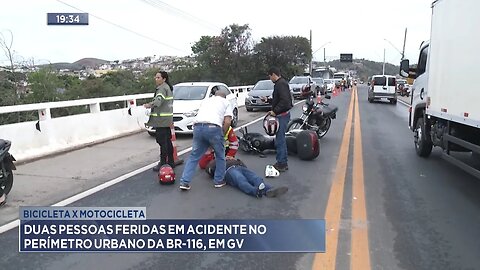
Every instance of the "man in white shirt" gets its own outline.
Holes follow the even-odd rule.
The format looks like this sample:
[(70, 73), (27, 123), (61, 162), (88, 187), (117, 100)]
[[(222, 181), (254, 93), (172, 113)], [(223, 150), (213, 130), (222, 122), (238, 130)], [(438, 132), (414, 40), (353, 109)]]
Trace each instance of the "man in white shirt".
[(224, 180), (226, 168), (224, 142), (224, 135), (230, 126), (233, 115), (233, 107), (226, 99), (226, 94), (219, 90), (215, 86), (212, 90), (214, 96), (203, 102), (197, 113), (193, 131), (193, 143), (191, 153), (186, 163), (180, 182), (179, 188), (183, 190), (189, 190), (191, 181), (199, 161), (202, 156), (210, 146), (214, 150), (216, 159), (216, 166), (214, 178), (214, 185), (217, 189), (226, 185), (226, 181)]

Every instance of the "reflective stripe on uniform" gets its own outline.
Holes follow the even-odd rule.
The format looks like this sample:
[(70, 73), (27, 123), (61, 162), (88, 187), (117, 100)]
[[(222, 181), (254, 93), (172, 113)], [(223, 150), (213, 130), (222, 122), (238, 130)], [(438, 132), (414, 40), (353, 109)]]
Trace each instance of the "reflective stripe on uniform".
[(172, 100), (173, 99), (172, 95), (171, 97), (166, 97), (162, 94), (160, 93), (158, 94), (154, 97), (158, 97), (159, 96), (163, 98), (161, 99), (168, 100)]
[(224, 143), (225, 147), (228, 147), (229, 146), (229, 142), (228, 138), (231, 130), (232, 128), (233, 127), (229, 127), (229, 128), (225, 134), (224, 137)]

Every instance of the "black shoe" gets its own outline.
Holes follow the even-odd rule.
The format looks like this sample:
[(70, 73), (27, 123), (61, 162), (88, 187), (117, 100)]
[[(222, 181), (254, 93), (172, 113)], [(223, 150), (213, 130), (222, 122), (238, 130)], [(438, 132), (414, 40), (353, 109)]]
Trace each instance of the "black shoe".
[(256, 193), (256, 197), (259, 198), (261, 198), (265, 193), (265, 184), (263, 183), (261, 183), (257, 189)]
[(214, 186), (216, 188), (220, 188), (226, 185), (227, 184), (225, 180), (222, 181), (218, 183), (215, 183)]
[(190, 188), (191, 188), (189, 184), (184, 183), (180, 183), (179, 189), (180, 188), (182, 190), (190, 190)]
[(266, 191), (266, 197), (271, 198), (279, 196), (284, 194), (288, 191), (288, 187), (282, 186), (283, 187), (273, 188)]
[(283, 164), (277, 163), (273, 165), (274, 168), (280, 172), (284, 172), (288, 170), (288, 164)]
[(159, 171), (161, 166), (162, 166), (159, 162), (157, 165), (152, 168), (152, 169), (154, 172), (158, 172)]

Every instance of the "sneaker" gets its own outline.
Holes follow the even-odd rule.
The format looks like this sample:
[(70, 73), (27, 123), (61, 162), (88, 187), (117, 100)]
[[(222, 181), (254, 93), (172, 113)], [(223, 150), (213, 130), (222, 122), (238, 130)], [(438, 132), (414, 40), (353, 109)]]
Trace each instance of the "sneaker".
[(159, 171), (161, 166), (163, 165), (159, 162), (157, 165), (152, 168), (152, 171), (157, 172)]
[(226, 185), (226, 181), (224, 180), (218, 183), (215, 183), (214, 186), (216, 188), (220, 188)]
[(276, 197), (284, 194), (288, 191), (288, 187), (283, 186), (281, 187), (269, 189), (266, 193), (266, 196), (270, 198)]
[(264, 192), (265, 188), (265, 184), (263, 183), (261, 183), (257, 189), (256, 193), (256, 197), (259, 198), (260, 198), (264, 195), (265, 191)]
[(288, 170), (288, 164), (281, 164), (277, 162), (278, 163), (276, 163), (273, 165), (275, 169), (279, 171), (280, 172), (284, 172)]
[(184, 183), (180, 183), (179, 188), (182, 190), (190, 190), (190, 188), (191, 188), (189, 184)]

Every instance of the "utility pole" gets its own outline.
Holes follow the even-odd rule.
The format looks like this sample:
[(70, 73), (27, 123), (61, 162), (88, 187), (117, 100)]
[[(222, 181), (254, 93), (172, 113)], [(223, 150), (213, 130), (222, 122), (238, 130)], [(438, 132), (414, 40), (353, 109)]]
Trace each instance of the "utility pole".
[(384, 47), (383, 61), (383, 68), (382, 75), (385, 75), (385, 53), (386, 49)]
[(326, 49), (324, 46), (324, 65), (326, 68)]
[(313, 64), (313, 55), (312, 40), (312, 30), (310, 30), (310, 44), (311, 56), (309, 70), (310, 76), (312, 76)]
[(405, 54), (406, 36), (407, 38), (407, 28), (405, 28), (404, 42), (403, 46), (402, 55), (402, 59), (400, 60), (404, 60)]

